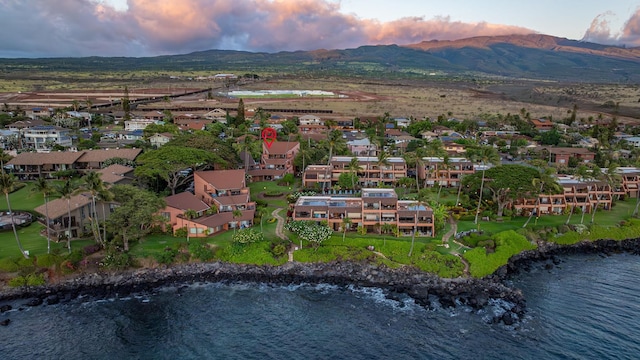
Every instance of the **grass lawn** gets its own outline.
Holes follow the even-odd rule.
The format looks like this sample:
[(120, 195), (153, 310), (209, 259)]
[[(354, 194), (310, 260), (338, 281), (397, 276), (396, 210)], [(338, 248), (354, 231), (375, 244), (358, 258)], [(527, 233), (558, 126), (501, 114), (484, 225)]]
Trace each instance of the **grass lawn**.
[[(33, 223), (29, 226), (24, 228), (18, 228), (18, 236), (23, 247), (27, 251), (32, 255), (38, 256), (47, 253), (47, 244), (46, 237), (40, 235), (40, 231), (45, 227), (38, 223)], [(17, 258), (21, 257), (19, 249), (12, 230), (0, 232), (0, 258)], [(81, 250), (86, 246), (95, 242), (91, 240), (73, 240), (71, 243), (72, 250)], [(52, 241), (51, 246), (52, 252), (58, 251), (62, 254), (67, 254), (66, 242), (58, 242)]]

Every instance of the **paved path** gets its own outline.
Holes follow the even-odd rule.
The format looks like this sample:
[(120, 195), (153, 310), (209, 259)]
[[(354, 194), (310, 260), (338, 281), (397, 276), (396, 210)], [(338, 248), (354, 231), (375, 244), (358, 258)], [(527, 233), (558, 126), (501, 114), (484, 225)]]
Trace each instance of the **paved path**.
[[(285, 222), (284, 218), (278, 213), (282, 210), (282, 208), (278, 208), (274, 210), (273, 209), (272, 216), (277, 219), (276, 231), (275, 229), (276, 236), (277, 236), (283, 240), (288, 241), (288, 237), (284, 234), (284, 226)], [(294, 251), (292, 246), (289, 246), (288, 257), (288, 261), (291, 262), (293, 261), (293, 251)]]
[[(454, 217), (449, 217), (449, 222), (451, 225), (451, 229), (447, 233), (443, 235), (442, 242), (443, 244), (448, 246), (449, 239), (457, 233), (457, 224), (453, 218)], [(470, 276), (469, 269), (469, 264), (465, 258), (461, 254), (457, 252), (452, 250), (451, 253), (459, 258), (464, 265), (464, 268), (463, 272), (466, 277)], [(453, 242), (460, 247), (469, 248), (463, 244), (456, 241), (454, 236)]]

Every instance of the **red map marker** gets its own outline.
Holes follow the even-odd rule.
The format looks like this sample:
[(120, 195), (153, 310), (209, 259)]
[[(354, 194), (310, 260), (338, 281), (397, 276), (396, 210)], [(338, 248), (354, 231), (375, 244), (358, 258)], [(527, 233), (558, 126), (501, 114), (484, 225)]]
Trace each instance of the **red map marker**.
[(261, 137), (269, 150), (271, 146), (275, 141), (277, 137), (277, 133), (275, 129), (270, 127), (269, 127), (262, 130)]

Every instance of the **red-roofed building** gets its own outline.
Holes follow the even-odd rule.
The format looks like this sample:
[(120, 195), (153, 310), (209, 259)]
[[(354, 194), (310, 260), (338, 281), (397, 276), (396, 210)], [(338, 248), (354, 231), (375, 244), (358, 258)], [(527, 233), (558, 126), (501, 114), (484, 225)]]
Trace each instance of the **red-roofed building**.
[(249, 171), (252, 181), (261, 181), (278, 179), (282, 178), (285, 174), (294, 174), (294, 166), (293, 162), (300, 149), (300, 145), (299, 142), (282, 142), (274, 141), (270, 147), (263, 143), (263, 152), (260, 163), (260, 169), (253, 170)]

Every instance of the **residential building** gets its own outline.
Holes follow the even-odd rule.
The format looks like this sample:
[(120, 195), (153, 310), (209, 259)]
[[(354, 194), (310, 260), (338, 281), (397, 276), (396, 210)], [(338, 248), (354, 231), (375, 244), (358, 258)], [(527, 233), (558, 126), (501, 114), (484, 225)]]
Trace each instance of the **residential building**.
[(55, 145), (66, 147), (71, 147), (73, 144), (69, 129), (50, 125), (41, 125), (28, 128), (23, 130), (23, 148), (33, 149), (39, 152), (43, 152), (50, 151), (53, 147)]
[(335, 231), (340, 231), (342, 224), (343, 218), (349, 218), (352, 222), (351, 226), (352, 230), (360, 226), (365, 227), (368, 232), (380, 232), (383, 224), (390, 224), (397, 228), (400, 235), (409, 236), (417, 229), (417, 236), (435, 236), (435, 228), (433, 210), (429, 207), (412, 200), (398, 200), (397, 195), (393, 189), (382, 189), (364, 188), (362, 192), (362, 197), (316, 196), (301, 196), (294, 205), (293, 220), (314, 221), (318, 222), (326, 220), (331, 228)]
[(275, 141), (269, 146), (263, 143), (263, 152), (260, 161), (260, 169), (251, 170), (247, 173), (251, 176), (252, 181), (259, 181), (279, 179), (288, 174), (294, 174), (294, 159), (300, 149), (300, 144), (297, 142), (285, 142)]
[(52, 108), (39, 107), (35, 107), (30, 109), (25, 110), (25, 116), (33, 120), (37, 119), (50, 118), (54, 113), (54, 109)]
[(640, 147), (640, 137), (636, 136), (631, 136), (633, 137), (628, 137), (624, 139), (629, 145), (636, 147)]
[(130, 120), (124, 121), (125, 127), (124, 125), (124, 130), (126, 131), (143, 130), (149, 125), (154, 124), (162, 124), (163, 122), (158, 120), (139, 118), (138, 118)]
[(74, 152), (67, 151), (63, 152), (55, 152), (45, 153), (25, 152), (18, 154), (5, 164), (10, 170), (19, 180), (33, 180), (40, 177), (51, 178), (57, 177), (55, 173), (60, 171), (75, 170), (77, 166), (77, 161), (85, 152)]
[(352, 154), (356, 156), (377, 156), (377, 146), (370, 141), (369, 138), (364, 138), (362, 139), (357, 139), (351, 140), (346, 143), (347, 147)]
[(570, 158), (575, 158), (580, 163), (589, 163), (595, 159), (595, 153), (585, 148), (561, 147), (542, 147), (542, 153), (545, 157), (548, 156), (548, 161), (554, 164), (568, 166)]
[(530, 122), (538, 131), (543, 132), (547, 131), (552, 130), (554, 126), (553, 122), (547, 119), (531, 119)]
[(640, 181), (640, 168), (632, 167), (619, 167), (616, 172), (621, 176), (622, 190), (624, 194), (632, 198), (636, 198), (640, 195), (639, 191)]
[(154, 147), (158, 148), (167, 143), (172, 139), (173, 139), (174, 135), (170, 133), (158, 133), (149, 137), (150, 144)]
[(324, 120), (323, 120), (319, 117), (315, 115), (309, 114), (305, 114), (307, 115), (300, 116), (299, 119), (299, 125), (302, 126), (314, 125), (325, 126)]
[(118, 158), (133, 162), (142, 151), (141, 149), (129, 148), (117, 148), (113, 149), (84, 150), (81, 157), (76, 160), (76, 168), (82, 171), (101, 169), (106, 161), (110, 159)]
[(445, 158), (439, 157), (423, 157), (421, 165), (417, 168), (419, 180), (424, 181), (425, 186), (431, 186), (458, 187), (463, 177), (476, 172), (476, 167), (481, 166), (474, 163), (468, 159), (460, 157), (450, 157), (446, 163)]
[[(38, 220), (44, 225), (49, 227), (51, 233), (52, 239), (65, 240), (69, 234), (71, 238), (78, 238), (91, 233), (91, 220), (92, 214), (91, 201), (91, 197), (89, 193), (84, 193), (71, 196), (68, 200), (64, 198), (55, 199), (48, 202), (46, 206), (44, 204), (34, 209), (38, 213), (43, 216)], [(115, 207), (113, 203), (103, 203), (97, 200), (96, 210), (98, 219), (104, 220), (107, 219)], [(45, 220), (48, 213), (48, 222)], [(71, 226), (69, 233), (69, 222)], [(69, 211), (71, 216), (69, 218)]]
[[(385, 163), (381, 163), (377, 157), (358, 156), (354, 158), (358, 159), (359, 169), (357, 172), (358, 180), (358, 184), (363, 187), (372, 187), (380, 185), (394, 185), (398, 179), (407, 176), (407, 166), (405, 160), (400, 157), (390, 157), (386, 159)], [(331, 158), (330, 165), (312, 165), (308, 166), (303, 175), (303, 186), (307, 187), (320, 186), (330, 187), (338, 182), (339, 178), (342, 173), (349, 173), (353, 171), (349, 167), (351, 160), (355, 157), (341, 156), (335, 156)]]
[(100, 177), (103, 183), (115, 185), (116, 184), (120, 185), (129, 184), (133, 183), (135, 179), (134, 174), (134, 169), (133, 167), (117, 164), (113, 164), (102, 169), (95, 171), (100, 174)]
[[(194, 193), (184, 192), (164, 198), (167, 205), (161, 212), (175, 231), (182, 228), (186, 227), (191, 237), (202, 237), (211, 235), (234, 228), (244, 228), (252, 226), (255, 213), (255, 202), (250, 201), (250, 193), (245, 180), (245, 172), (241, 170), (215, 170), (211, 171), (195, 171), (194, 176)], [(184, 216), (187, 210), (194, 210), (196, 215), (192, 220)]]

